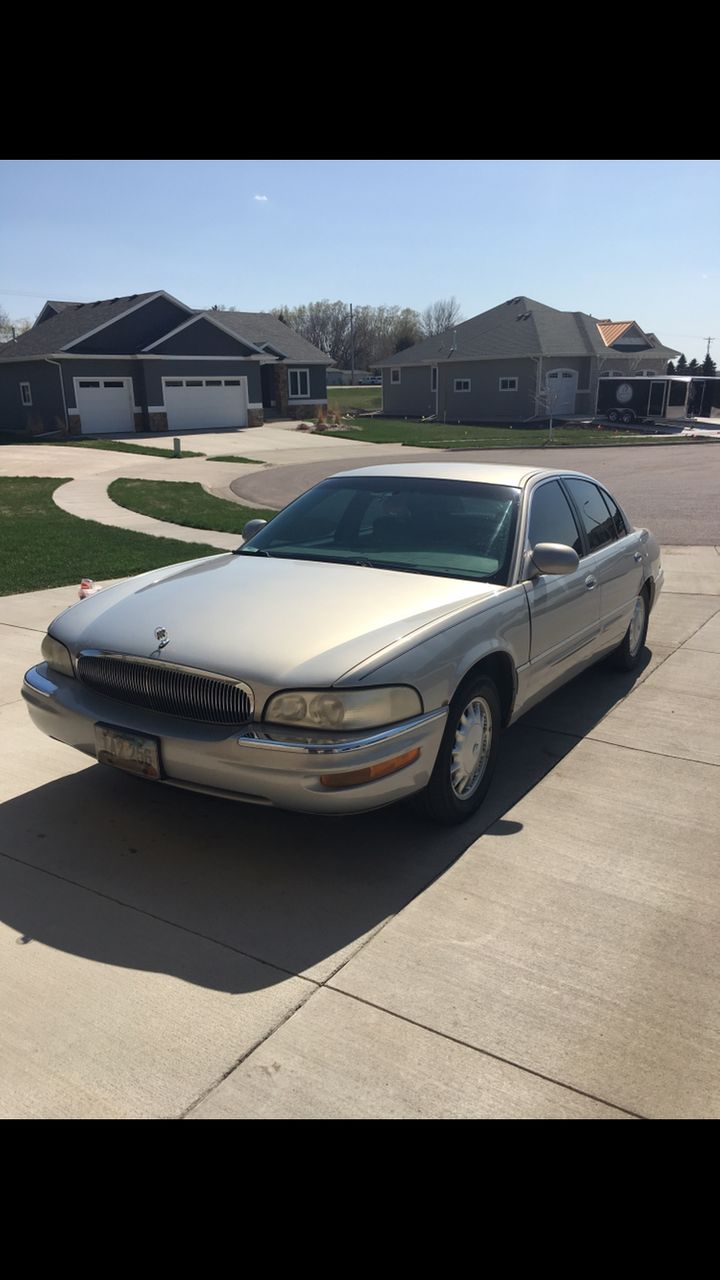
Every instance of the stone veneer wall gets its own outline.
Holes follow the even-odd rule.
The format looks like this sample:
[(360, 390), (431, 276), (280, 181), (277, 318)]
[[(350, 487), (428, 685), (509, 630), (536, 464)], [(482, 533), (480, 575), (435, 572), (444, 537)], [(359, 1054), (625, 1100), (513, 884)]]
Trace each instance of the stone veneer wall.
[(143, 412), (134, 412), (134, 428), (136, 432), (142, 432), (145, 430), (144, 423)]
[(148, 414), (150, 431), (153, 432), (159, 432), (168, 431), (167, 413), (163, 412), (152, 412)]
[(257, 427), (263, 425), (264, 419), (263, 408), (248, 408), (248, 427)]
[(70, 435), (77, 435), (81, 434), (81, 420), (79, 415), (68, 412), (68, 430)]

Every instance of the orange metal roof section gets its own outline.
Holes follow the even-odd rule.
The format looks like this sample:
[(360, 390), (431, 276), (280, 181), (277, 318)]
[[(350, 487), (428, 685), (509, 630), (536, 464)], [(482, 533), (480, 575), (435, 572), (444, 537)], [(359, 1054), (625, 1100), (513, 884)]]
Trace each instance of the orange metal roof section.
[(633, 321), (620, 322), (604, 321), (597, 321), (597, 327), (606, 346), (610, 346), (620, 338), (634, 323)]

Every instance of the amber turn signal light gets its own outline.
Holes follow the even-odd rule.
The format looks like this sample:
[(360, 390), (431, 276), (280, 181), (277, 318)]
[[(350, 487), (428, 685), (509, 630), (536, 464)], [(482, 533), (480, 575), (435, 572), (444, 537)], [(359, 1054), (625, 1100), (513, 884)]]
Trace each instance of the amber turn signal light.
[(421, 753), (420, 748), (415, 748), (387, 761), (358, 770), (321, 775), (320, 781), (323, 786), (331, 788), (345, 787), (359, 785), (387, 776), (406, 767), (418, 759)]

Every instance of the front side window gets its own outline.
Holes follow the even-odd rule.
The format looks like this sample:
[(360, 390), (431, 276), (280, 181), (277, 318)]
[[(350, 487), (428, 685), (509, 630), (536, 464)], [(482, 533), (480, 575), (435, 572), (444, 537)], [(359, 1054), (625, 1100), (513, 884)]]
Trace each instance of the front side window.
[(391, 371), (391, 384), (399, 384), (401, 381), (401, 370), (398, 368), (392, 368)]
[(31, 388), (29, 382), (20, 382), (21, 402), (25, 407), (32, 407), (32, 401)]
[(518, 381), (517, 377), (505, 377), (499, 379), (499, 390), (504, 392), (517, 391), (518, 387)]
[(309, 398), (309, 371), (306, 369), (294, 369), (289, 371), (289, 393), (291, 398)]
[(431, 391), (434, 392), (437, 390), (437, 367), (431, 367)]
[(466, 379), (456, 378), (454, 381), (454, 388), (456, 393), (461, 392), (470, 392), (471, 388), (471, 383), (470, 379)]
[(554, 480), (541, 485), (532, 495), (528, 533), (528, 544), (531, 549), (540, 543), (555, 543), (572, 547), (579, 556), (583, 555), (582, 539), (571, 507), (558, 481)]
[(577, 506), (588, 537), (590, 551), (595, 550), (614, 540), (616, 535), (612, 517), (597, 487), (589, 481), (568, 479), (565, 482)]
[(508, 584), (521, 493), (513, 487), (441, 479), (392, 476), (351, 477), (339, 477), (323, 482), (288, 506), (240, 550), (238, 554), (339, 563), (363, 567)]

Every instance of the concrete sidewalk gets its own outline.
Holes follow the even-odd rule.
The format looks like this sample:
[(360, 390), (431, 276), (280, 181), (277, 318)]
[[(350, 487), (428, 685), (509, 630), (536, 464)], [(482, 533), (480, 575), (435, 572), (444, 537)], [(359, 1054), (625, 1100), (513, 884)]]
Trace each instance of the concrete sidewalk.
[(389, 1116), (555, 1117), (717, 1116), (720, 1112), (720, 966), (716, 944), (720, 899), (717, 834), (720, 817), (720, 556), (713, 547), (664, 550), (667, 585), (650, 625), (648, 661), (635, 679), (597, 667), (544, 703), (507, 733), (493, 790), (484, 810), (462, 831), (431, 828), (405, 807), (334, 821), (243, 806), (141, 782), (100, 766), (36, 732), (18, 695), (22, 673), (35, 659), (49, 618), (77, 597), (72, 587), (0, 599), (0, 730), (8, 744), (0, 791), (0, 1116), (127, 1116)]

